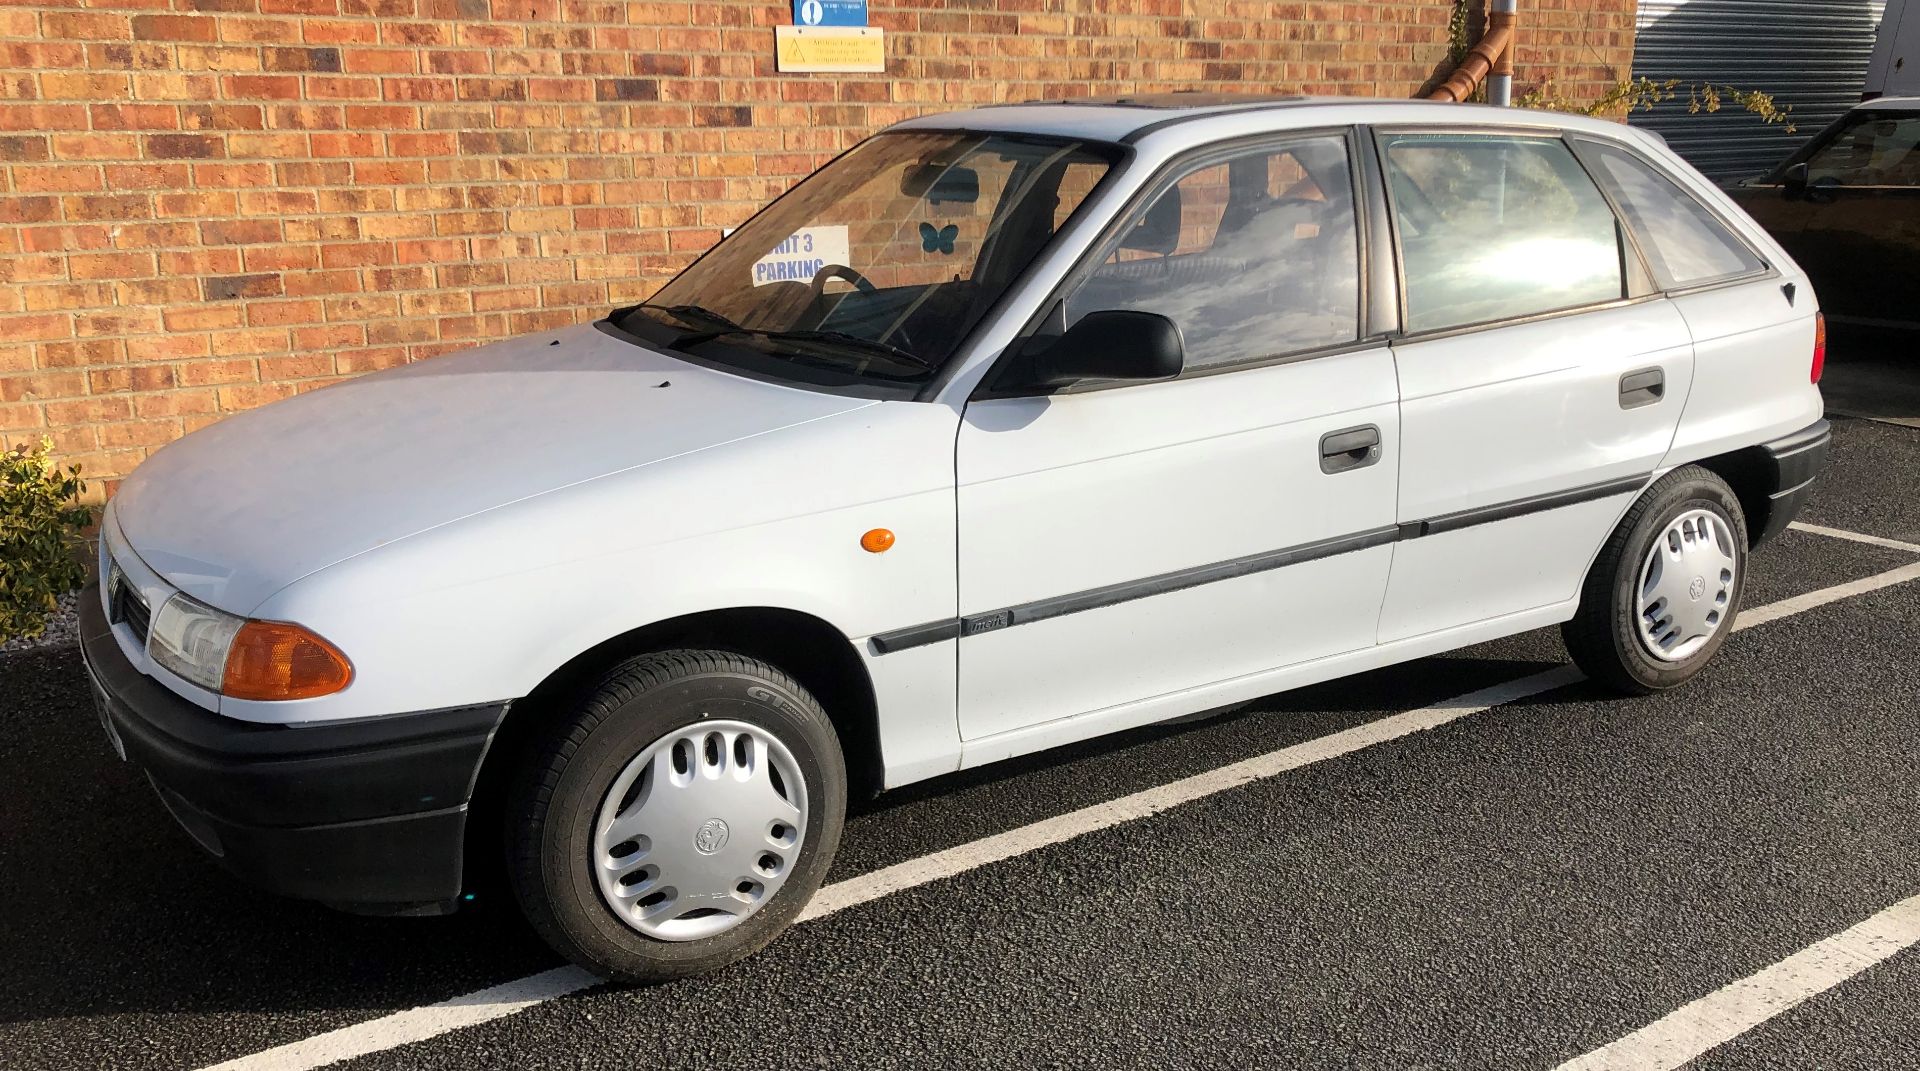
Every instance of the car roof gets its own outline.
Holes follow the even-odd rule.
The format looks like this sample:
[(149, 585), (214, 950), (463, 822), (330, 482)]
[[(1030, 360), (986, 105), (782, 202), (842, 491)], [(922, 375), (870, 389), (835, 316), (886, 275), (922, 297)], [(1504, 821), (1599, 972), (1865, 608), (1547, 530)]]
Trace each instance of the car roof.
[(1623, 124), (1568, 114), (1437, 101), (1319, 96), (1267, 96), (1220, 93), (1164, 93), (1131, 96), (1014, 103), (926, 115), (894, 125), (891, 130), (957, 129), (1067, 137), (1095, 141), (1130, 143), (1148, 138), (1200, 146), (1221, 137), (1244, 135), (1250, 122), (1265, 130), (1377, 124), (1401, 124), (1582, 130), (1611, 137), (1632, 136)]
[(1908, 96), (1893, 96), (1889, 97), (1880, 97), (1865, 101), (1855, 106), (1854, 110), (1920, 110), (1920, 97)]

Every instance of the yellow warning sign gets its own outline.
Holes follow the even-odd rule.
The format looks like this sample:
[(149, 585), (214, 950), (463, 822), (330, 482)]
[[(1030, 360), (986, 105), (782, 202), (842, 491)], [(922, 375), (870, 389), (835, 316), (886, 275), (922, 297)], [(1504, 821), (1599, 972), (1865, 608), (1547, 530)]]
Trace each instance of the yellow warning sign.
[(883, 30), (873, 27), (846, 27), (778, 25), (776, 29), (776, 67), (782, 73), (811, 72), (883, 72), (885, 60)]

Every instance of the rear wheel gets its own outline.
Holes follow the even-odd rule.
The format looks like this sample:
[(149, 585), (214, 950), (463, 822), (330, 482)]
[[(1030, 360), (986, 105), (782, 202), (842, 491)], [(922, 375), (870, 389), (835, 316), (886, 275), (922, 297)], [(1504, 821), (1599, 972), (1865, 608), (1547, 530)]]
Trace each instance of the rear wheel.
[(1736, 495), (1720, 477), (1699, 466), (1686, 466), (1657, 481), (1625, 515), (1595, 561), (1585, 581), (1576, 617), (1563, 626), (1563, 637), (1575, 661), (1589, 677), (1625, 693), (1643, 694), (1678, 686), (1698, 674), (1726, 640), (1740, 605), (1744, 585), (1748, 542), (1745, 520)]
[(515, 893), (533, 926), (561, 955), (618, 982), (652, 982), (704, 972), (750, 955), (788, 926), (821, 882), (837, 846), (847, 795), (845, 770), (831, 722), (812, 696), (782, 671), (752, 658), (718, 651), (676, 651), (638, 657), (614, 669), (524, 770), (515, 791), (508, 846)]

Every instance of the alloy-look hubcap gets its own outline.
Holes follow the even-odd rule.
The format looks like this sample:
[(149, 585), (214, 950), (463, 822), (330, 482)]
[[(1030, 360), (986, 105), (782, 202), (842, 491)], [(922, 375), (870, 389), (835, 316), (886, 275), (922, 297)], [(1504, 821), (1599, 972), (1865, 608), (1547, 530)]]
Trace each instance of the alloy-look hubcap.
[(1700, 650), (1724, 625), (1730, 613), (1738, 564), (1731, 530), (1724, 520), (1708, 510), (1694, 509), (1675, 518), (1650, 548), (1640, 575), (1637, 599), (1637, 632), (1648, 653), (1663, 661), (1682, 661)]
[(791, 752), (767, 730), (744, 722), (714, 720), (685, 727), (654, 742), (626, 765), (609, 789), (596, 816), (593, 869), (603, 899), (625, 923), (647, 936), (669, 941), (690, 941), (719, 934), (743, 922), (775, 895), (791, 873), (801, 850), (807, 816), (806, 786)]

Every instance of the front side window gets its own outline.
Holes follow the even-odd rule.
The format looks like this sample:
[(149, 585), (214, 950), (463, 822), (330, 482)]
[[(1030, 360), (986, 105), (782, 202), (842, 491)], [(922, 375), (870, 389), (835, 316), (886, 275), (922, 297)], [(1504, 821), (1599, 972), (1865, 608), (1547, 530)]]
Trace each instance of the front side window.
[(622, 314), (617, 326), (645, 340), (760, 375), (824, 384), (911, 384), (934, 376), (974, 326), (1011, 286), (1112, 168), (1118, 150), (1070, 140), (948, 131), (881, 134), (834, 160), (728, 236), (643, 305)]
[(1611, 209), (1563, 140), (1546, 137), (1463, 134), (1389, 134), (1381, 141), (1402, 265), (1409, 332), (1421, 332), (1496, 321), (1617, 300), (1625, 296), (1622, 235)]
[(1663, 289), (1691, 286), (1759, 270), (1764, 264), (1693, 196), (1627, 150), (1583, 140), (1598, 165), (1597, 172), (1625, 216), (1649, 262), (1655, 281)]
[(1868, 109), (1851, 113), (1838, 131), (1806, 157), (1809, 181), (1851, 186), (1920, 186), (1920, 113)]
[(1266, 146), (1191, 170), (1160, 191), (1126, 221), (1100, 254), (1098, 266), (1066, 296), (1065, 326), (1090, 312), (1106, 310), (1145, 311), (1167, 316), (1181, 329), (1187, 370), (1206, 370), (1351, 342), (1358, 338), (1359, 288), (1357, 232), (1347, 142), (1340, 136), (1323, 136)]

